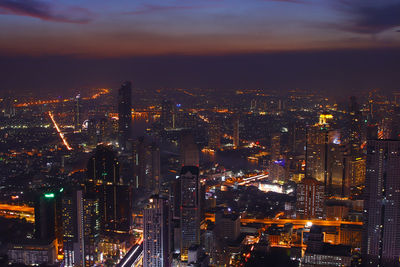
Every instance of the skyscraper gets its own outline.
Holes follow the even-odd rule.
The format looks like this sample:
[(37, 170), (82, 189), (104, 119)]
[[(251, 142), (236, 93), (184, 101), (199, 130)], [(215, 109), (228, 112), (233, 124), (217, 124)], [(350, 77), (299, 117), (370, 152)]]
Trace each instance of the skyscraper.
[(195, 166), (183, 166), (180, 174), (181, 190), (181, 203), (180, 207), (181, 211), (180, 225), (181, 231), (181, 244), (180, 248), (181, 258), (182, 261), (187, 261), (188, 257), (188, 249), (193, 245), (199, 245), (200, 243), (200, 191), (199, 168)]
[(143, 267), (165, 267), (170, 266), (170, 244), (169, 240), (170, 234), (170, 210), (168, 200), (159, 195), (155, 195), (150, 198), (148, 203), (144, 210), (143, 225), (144, 225), (143, 244), (144, 250)]
[(239, 116), (237, 115), (235, 115), (233, 119), (233, 145), (235, 149), (239, 147), (240, 146), (239, 129)]
[(364, 197), (364, 217), (362, 247), (362, 252), (363, 262), (365, 266), (399, 266), (400, 252), (400, 141), (386, 140), (367, 140), (367, 149), (366, 175)]
[(119, 163), (116, 154), (112, 149), (113, 148), (108, 146), (102, 145), (96, 146), (96, 148), (93, 156), (89, 159), (87, 166), (87, 176), (88, 180), (97, 184), (116, 183), (120, 183), (119, 168)]
[(99, 202), (101, 222), (101, 227), (103, 231), (121, 231), (128, 232), (131, 224), (131, 203), (132, 195), (130, 186), (123, 184), (120, 178), (119, 171), (119, 161), (114, 151), (110, 147), (99, 145), (91, 159), (89, 159), (87, 166), (87, 176), (88, 180), (86, 185), (88, 192), (99, 194)]
[(181, 162), (182, 166), (199, 166), (199, 150), (197, 145), (194, 140), (193, 135), (189, 132), (183, 132), (181, 136), (180, 148), (181, 156)]
[(171, 101), (167, 100), (163, 100), (162, 104), (161, 119), (161, 125), (163, 129), (174, 129), (176, 126), (176, 120), (175, 107), (173, 103)]
[(215, 121), (212, 121), (209, 126), (209, 130), (208, 135), (209, 133), (208, 146), (209, 148), (215, 150), (215, 151), (220, 149), (221, 145), (221, 133), (219, 124)]
[(82, 112), (81, 97), (79, 93), (75, 98), (74, 113), (74, 129), (75, 131), (79, 131), (81, 130), (82, 120)]
[(98, 246), (100, 230), (99, 211), (99, 202), (97, 198), (83, 193), (82, 190), (73, 190), (66, 193), (62, 200), (62, 213), (64, 233), (64, 266), (68, 267), (73, 266), (93, 266), (98, 260)]
[(134, 179), (133, 184), (136, 189), (144, 190), (149, 192), (153, 190), (156, 194), (159, 189), (161, 175), (160, 173), (161, 169), (160, 162), (160, 151), (159, 146), (155, 143), (147, 144), (142, 136), (133, 142), (133, 177)]
[(319, 182), (314, 178), (306, 177), (298, 184), (297, 191), (297, 217), (301, 219), (314, 219), (323, 217), (324, 205), (324, 199), (325, 195), (324, 190), (324, 185), (320, 182)]
[(131, 135), (131, 128), (132, 120), (131, 105), (132, 107), (131, 100), (132, 90), (130, 81), (125, 81), (122, 85), (118, 92), (118, 119), (119, 117), (118, 126), (118, 139), (119, 145), (122, 150), (126, 150), (128, 147), (127, 143)]

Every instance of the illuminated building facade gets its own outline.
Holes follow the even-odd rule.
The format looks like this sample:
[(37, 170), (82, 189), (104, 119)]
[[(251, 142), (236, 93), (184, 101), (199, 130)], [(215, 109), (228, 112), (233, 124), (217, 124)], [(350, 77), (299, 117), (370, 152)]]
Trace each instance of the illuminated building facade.
[(213, 122), (215, 123), (210, 123), (209, 128), (208, 137), (209, 135), (208, 143), (208, 147), (213, 150), (216, 151), (220, 149), (221, 145), (221, 134), (220, 127), (217, 122)]
[(366, 176), (365, 184), (364, 201), (364, 218), (362, 248), (362, 256), (364, 266), (398, 266), (400, 255), (400, 218), (399, 214), (400, 206), (400, 141), (388, 140), (367, 140), (367, 147)]
[(324, 185), (315, 179), (310, 177), (306, 177), (298, 184), (297, 189), (297, 217), (301, 219), (316, 219), (323, 218), (324, 208), (324, 197), (325, 199)]
[(122, 85), (118, 92), (118, 138), (119, 146), (122, 150), (126, 150), (128, 147), (127, 141), (128, 142), (131, 135), (132, 115), (131, 106), (132, 108), (131, 99), (132, 95), (131, 82), (127, 81), (122, 84)]
[(356, 157), (349, 160), (349, 168), (348, 166), (349, 178), (350, 186), (359, 186), (364, 184), (365, 183), (366, 169), (366, 162), (365, 158), (360, 157)]
[(200, 209), (201, 211), (200, 202), (200, 191), (199, 168), (195, 166), (183, 166), (180, 175), (181, 192), (180, 207), (181, 213), (180, 222), (181, 236), (180, 241), (180, 245), (181, 261), (187, 261), (188, 257), (188, 249), (193, 245), (200, 245)]
[(144, 231), (143, 236), (143, 254), (144, 252), (143, 263), (143, 267), (163, 267), (170, 266), (170, 246), (169, 248), (170, 240), (170, 212), (168, 200), (159, 195), (155, 195), (150, 198), (148, 203), (144, 210), (144, 217), (143, 227)]
[(9, 263), (13, 264), (36, 265), (42, 264), (47, 265), (47, 264), (51, 265), (55, 264), (57, 259), (56, 246), (56, 240), (46, 240), (42, 241), (38, 240), (26, 240), (22, 243), (17, 243), (9, 244), (7, 254)]
[(98, 261), (98, 245), (100, 232), (99, 201), (96, 197), (87, 195), (82, 192), (82, 190), (77, 190), (65, 194), (62, 201), (64, 236), (64, 262), (65, 266), (94, 266)]

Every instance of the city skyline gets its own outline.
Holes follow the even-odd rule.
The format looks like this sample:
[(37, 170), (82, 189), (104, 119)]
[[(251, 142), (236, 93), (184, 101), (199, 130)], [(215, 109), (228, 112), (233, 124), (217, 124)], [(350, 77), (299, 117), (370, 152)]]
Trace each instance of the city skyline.
[(140, 0), (136, 1), (74, 0), (0, 0), (0, 266), (27, 266), (206, 267), (233, 266), (306, 267), (349, 266), (400, 267), (400, 2), (396, 0)]

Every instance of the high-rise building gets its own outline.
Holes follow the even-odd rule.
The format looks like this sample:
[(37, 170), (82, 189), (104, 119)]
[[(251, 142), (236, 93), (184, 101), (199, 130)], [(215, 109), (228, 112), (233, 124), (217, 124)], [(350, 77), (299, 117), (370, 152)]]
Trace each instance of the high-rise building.
[(112, 148), (104, 145), (100, 145), (96, 147), (96, 148), (93, 156), (89, 159), (87, 166), (87, 179), (91, 182), (98, 184), (102, 184), (113, 183), (113, 184), (120, 183), (119, 168), (119, 163), (116, 154), (112, 149)]
[(328, 157), (327, 153), (328, 149), (329, 139), (328, 130), (324, 127), (318, 125), (314, 125), (308, 127), (306, 131), (306, 177), (312, 177), (327, 184), (328, 175), (327, 164)]
[(143, 227), (144, 231), (143, 236), (143, 250), (144, 254), (143, 259), (143, 267), (163, 267), (170, 266), (170, 227), (170, 210), (168, 200), (159, 195), (155, 195), (150, 198), (148, 203), (144, 210), (143, 223)]
[(161, 125), (163, 129), (172, 129), (176, 128), (176, 116), (174, 103), (168, 100), (163, 100), (162, 105), (161, 116), (160, 121), (161, 119)]
[(161, 181), (161, 175), (160, 154), (160, 150), (159, 146), (155, 143), (150, 144), (151, 160), (151, 177), (149, 185), (149, 189), (150, 191), (154, 191), (155, 193), (159, 193)]
[(351, 96), (350, 99), (350, 106), (349, 110), (350, 118), (350, 131), (349, 142), (351, 146), (351, 151), (352, 155), (359, 156), (360, 152), (361, 152), (362, 136), (362, 118), (361, 114), (360, 109), (355, 96)]
[(188, 261), (188, 249), (193, 245), (199, 245), (200, 243), (200, 196), (200, 191), (199, 168), (195, 166), (183, 166), (179, 177), (181, 185), (181, 203), (180, 207), (181, 211), (180, 224), (181, 232), (180, 245), (181, 261)]
[(386, 140), (367, 140), (367, 151), (366, 174), (364, 197), (364, 218), (362, 244), (362, 256), (364, 266), (399, 266), (400, 250), (400, 141)]
[(98, 261), (98, 246), (100, 230), (99, 211), (99, 200), (94, 196), (84, 194), (82, 190), (73, 190), (65, 194), (62, 200), (62, 213), (64, 233), (64, 266), (94, 266)]
[(199, 166), (199, 150), (197, 145), (194, 141), (193, 135), (191, 133), (185, 132), (181, 135), (180, 147), (181, 157), (181, 165), (184, 166)]
[(81, 97), (79, 93), (75, 98), (74, 113), (74, 129), (75, 131), (79, 131), (81, 130), (82, 120), (82, 110)]
[(89, 119), (88, 122), (87, 130), (88, 140), (88, 145), (92, 147), (96, 146), (98, 142), (98, 138), (97, 134), (96, 123), (95, 119)]
[(214, 123), (210, 123), (209, 128), (208, 137), (209, 135), (208, 143), (208, 147), (216, 151), (220, 149), (221, 145), (221, 133), (220, 128), (217, 122), (212, 122)]
[(128, 232), (131, 224), (132, 191), (130, 186), (123, 184), (120, 178), (119, 171), (119, 161), (114, 151), (109, 147), (101, 145), (97, 147), (95, 152), (91, 159), (89, 159), (87, 166), (87, 173), (88, 183), (86, 184), (88, 192), (99, 194), (99, 201), (101, 224), (101, 229), (104, 231), (119, 231)]
[(233, 145), (235, 149), (239, 147), (240, 146), (239, 131), (239, 117), (237, 114), (233, 119)]
[(281, 147), (280, 143), (281, 143), (280, 137), (280, 133), (279, 132), (277, 133), (272, 134), (271, 139), (271, 152), (270, 150), (271, 156), (271, 160), (275, 161), (280, 159), (280, 155)]
[(143, 190), (149, 192), (153, 192), (157, 193), (159, 189), (161, 181), (160, 151), (159, 146), (155, 143), (147, 144), (142, 136), (133, 142), (133, 175), (134, 180), (133, 183), (135, 188)]
[(35, 239), (40, 241), (47, 242), (51, 242), (55, 240), (55, 244), (57, 253), (62, 253), (62, 231), (61, 196), (62, 189), (59, 190), (49, 191), (40, 194), (37, 198), (35, 202), (35, 230), (34, 235)]
[(55, 197), (56, 197), (54, 193), (45, 193), (40, 195), (36, 201), (35, 206), (35, 238), (43, 240), (54, 240), (55, 236), (56, 224), (56, 201)]
[(131, 101), (132, 91), (131, 86), (131, 82), (127, 81), (122, 84), (122, 85), (118, 92), (118, 119), (119, 117), (118, 126), (118, 137), (119, 147), (123, 150), (129, 148), (127, 144), (131, 135), (132, 116), (131, 107), (132, 106)]
[(323, 217), (325, 192), (324, 191), (325, 188), (323, 184), (315, 179), (316, 178), (306, 177), (298, 184), (297, 189), (297, 217), (303, 219), (317, 219)]

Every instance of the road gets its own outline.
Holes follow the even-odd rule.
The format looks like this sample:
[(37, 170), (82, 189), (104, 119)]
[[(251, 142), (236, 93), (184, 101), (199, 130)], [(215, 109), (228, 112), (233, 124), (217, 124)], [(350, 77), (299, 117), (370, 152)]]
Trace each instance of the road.
[(34, 223), (34, 209), (35, 208), (26, 206), (18, 205), (0, 204), (0, 216), (7, 218), (14, 218), (25, 219), (29, 222)]
[[(326, 220), (314, 219), (310, 220), (296, 219), (281, 219), (277, 218), (272, 219), (268, 218), (263, 219), (243, 218), (241, 218), (241, 224), (259, 223), (268, 225), (275, 224), (279, 225), (283, 225), (287, 223), (291, 223), (295, 226), (304, 226), (308, 223), (311, 222), (312, 224), (324, 226), (331, 226), (338, 227), (342, 224), (351, 225), (357, 225), (362, 226), (363, 222), (354, 222), (338, 220)], [(213, 214), (207, 213), (206, 215), (206, 219), (214, 222), (215, 220), (215, 215)]]

